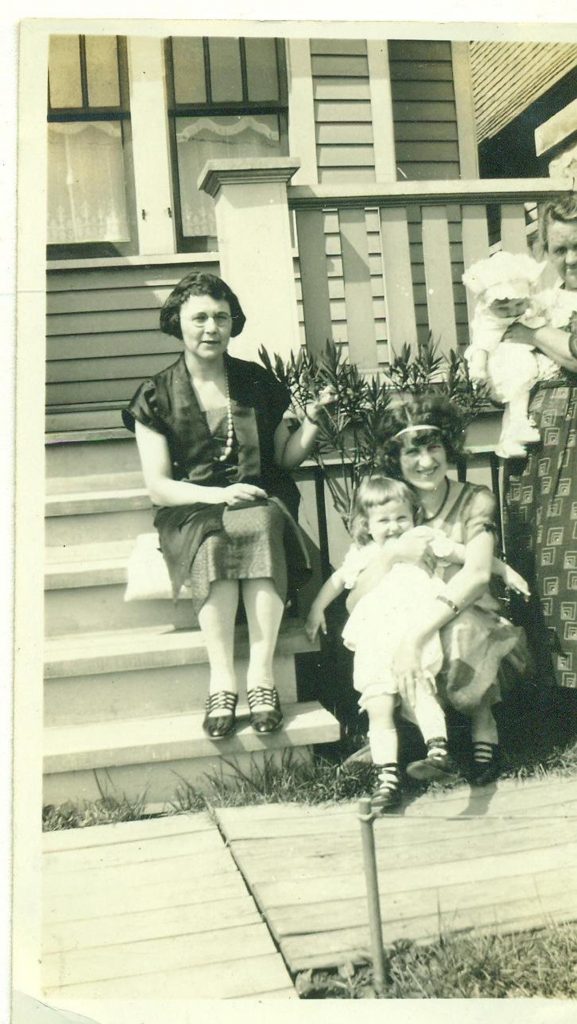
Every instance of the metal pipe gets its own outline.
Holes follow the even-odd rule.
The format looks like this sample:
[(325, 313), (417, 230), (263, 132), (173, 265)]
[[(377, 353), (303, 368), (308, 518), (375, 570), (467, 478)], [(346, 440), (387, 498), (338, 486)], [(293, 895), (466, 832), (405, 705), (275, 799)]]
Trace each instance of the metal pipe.
[(373, 963), (374, 987), (377, 995), (384, 995), (385, 989), (385, 962), (382, 933), (382, 927), (374, 835), (373, 824), (375, 817), (372, 811), (370, 798), (364, 797), (359, 800), (358, 815), (361, 826), (363, 857), (367, 894), (371, 955)]

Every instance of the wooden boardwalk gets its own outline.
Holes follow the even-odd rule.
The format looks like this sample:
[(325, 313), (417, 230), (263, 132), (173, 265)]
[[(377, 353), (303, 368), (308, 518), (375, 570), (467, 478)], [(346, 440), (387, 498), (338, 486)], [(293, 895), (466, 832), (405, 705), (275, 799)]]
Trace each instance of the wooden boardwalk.
[[(539, 927), (549, 922), (577, 919), (577, 780), (549, 781), (504, 782), (477, 792), (465, 787), (444, 795), (425, 795), (408, 806), (402, 814), (379, 819), (375, 824), (384, 942), (388, 944), (400, 939), (423, 941), (473, 929), (495, 932)], [(356, 805), (315, 808), (274, 805), (217, 811), (220, 824), (231, 845), (232, 852), (266, 920), (291, 971), (335, 965), (364, 958), (369, 950), (366, 895)]]
[(205, 813), (49, 833), (44, 836), (44, 986), (47, 998), (58, 1002), (89, 999), (167, 999), (268, 997), (297, 998), (289, 974), (216, 826)]
[[(297, 998), (289, 972), (363, 959), (368, 953), (367, 910), (357, 803), (336, 806), (266, 805), (216, 811), (218, 825), (204, 813), (45, 834), (44, 841), (44, 983), (47, 1002), (79, 1010), (94, 1006), (153, 1000)], [(549, 922), (577, 919), (577, 779), (506, 781), (476, 792), (465, 786), (444, 795), (425, 794), (398, 813), (375, 823), (384, 938), (386, 944), (405, 938), (422, 941), (474, 929), (493, 932), (539, 927)]]

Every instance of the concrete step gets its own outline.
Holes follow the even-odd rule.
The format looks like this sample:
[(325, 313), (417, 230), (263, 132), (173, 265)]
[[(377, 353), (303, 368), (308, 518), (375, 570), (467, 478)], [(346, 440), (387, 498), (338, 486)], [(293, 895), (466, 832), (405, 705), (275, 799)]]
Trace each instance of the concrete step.
[[(204, 662), (195, 664), (52, 678), (46, 680), (44, 692), (44, 721), (47, 726), (79, 724), (98, 721), (167, 715), (179, 715), (203, 710), (208, 687), (208, 667)], [(276, 654), (274, 662), (274, 678), (282, 703), (295, 703), (297, 699), (296, 673), (294, 656)], [(240, 658), (235, 661), (235, 672), (241, 694), (246, 691), (247, 660)]]
[(95, 430), (63, 431), (53, 432), (46, 436), (46, 475), (49, 480), (55, 477), (79, 476), (109, 473), (112, 466), (118, 472), (138, 471), (140, 467), (139, 458), (134, 436), (121, 425), (109, 430)]
[(135, 473), (118, 476), (127, 486), (113, 487), (111, 475), (88, 476), (82, 480), (77, 477), (73, 478), (76, 490), (66, 490), (66, 478), (56, 478), (52, 481), (53, 491), (46, 496), (45, 507), (45, 536), (47, 545), (59, 547), (101, 543), (126, 539), (133, 539), (141, 533), (150, 533), (153, 529), (154, 510), (144, 486), (132, 486), (139, 476)]
[(46, 549), (45, 573), (45, 632), (47, 636), (90, 631), (96, 625), (99, 630), (163, 624), (184, 628), (197, 627), (197, 620), (185, 591), (175, 606), (171, 598), (139, 601), (126, 603), (124, 597), (127, 575), (127, 563), (134, 544), (133, 538), (95, 543), (54, 546)]
[[(157, 717), (50, 728), (45, 731), (44, 764), (44, 803), (58, 803), (70, 798), (77, 801), (101, 798), (103, 794), (145, 799), (150, 802), (174, 801), (179, 788), (188, 785), (210, 791), (209, 773), (226, 774), (234, 778), (237, 772), (262, 771), (267, 761), (286, 761), (288, 750), (298, 758), (310, 758), (312, 745), (336, 741), (341, 733), (338, 722), (316, 702), (284, 706), (284, 728), (265, 737), (255, 733), (247, 722), (240, 722), (235, 735), (217, 742), (209, 739), (202, 729), (202, 714)], [(240, 715), (246, 714), (246, 707), (240, 707)]]
[[(177, 630), (165, 624), (133, 629), (78, 633), (47, 638), (45, 645), (45, 679), (51, 679), (115, 673), (145, 669), (172, 667), (207, 663), (206, 650), (202, 636), (198, 630)], [(277, 655), (286, 656), (317, 650), (318, 646), (308, 641), (301, 620), (287, 618), (281, 627), (276, 650)], [(236, 651), (238, 659), (248, 656), (248, 639), (245, 627), (237, 627), (238, 641)]]

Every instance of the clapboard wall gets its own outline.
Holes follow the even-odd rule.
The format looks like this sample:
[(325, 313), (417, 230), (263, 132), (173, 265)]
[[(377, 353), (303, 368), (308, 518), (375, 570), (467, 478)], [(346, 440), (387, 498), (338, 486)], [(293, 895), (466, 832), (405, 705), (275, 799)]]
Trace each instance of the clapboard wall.
[(46, 385), (47, 431), (94, 429), (120, 426), (119, 407), (129, 399), (143, 378), (161, 369), (180, 353), (182, 346), (178, 340), (165, 335), (159, 331), (159, 309), (173, 287), (185, 274), (197, 268), (218, 273), (217, 263), (172, 263), (160, 265), (131, 265), (50, 270), (47, 276), (47, 372)]
[(390, 40), (389, 53), (397, 174), (398, 180), (432, 180), (458, 178), (460, 173), (455, 97), (451, 42)]
[(310, 43), (318, 177), (320, 183), (333, 183), (341, 181), (375, 181), (375, 166), (369, 72), (366, 40), (338, 40), (312, 39)]

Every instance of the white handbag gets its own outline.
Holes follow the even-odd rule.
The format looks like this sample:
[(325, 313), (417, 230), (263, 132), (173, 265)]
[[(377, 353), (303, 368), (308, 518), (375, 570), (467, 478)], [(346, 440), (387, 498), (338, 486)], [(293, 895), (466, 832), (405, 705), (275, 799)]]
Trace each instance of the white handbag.
[[(136, 540), (127, 565), (127, 584), (124, 596), (124, 601), (172, 599), (173, 595), (169, 572), (159, 547), (158, 533), (140, 534)], [(180, 591), (179, 598), (191, 596), (190, 586), (184, 585)]]

